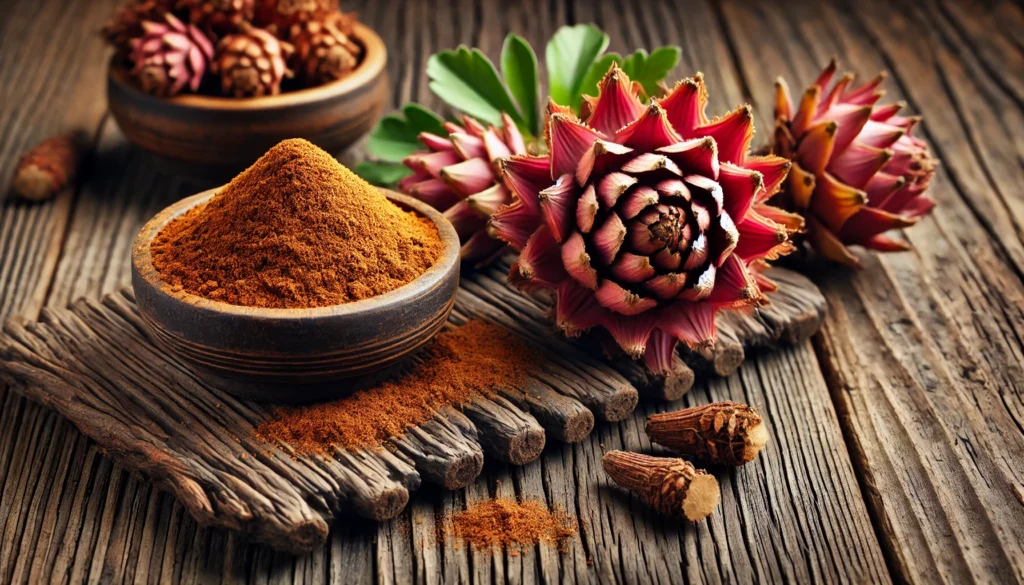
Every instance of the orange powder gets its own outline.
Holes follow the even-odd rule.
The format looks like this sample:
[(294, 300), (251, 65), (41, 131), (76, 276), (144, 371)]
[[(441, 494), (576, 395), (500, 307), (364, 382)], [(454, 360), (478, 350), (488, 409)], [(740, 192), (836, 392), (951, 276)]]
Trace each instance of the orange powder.
[(573, 536), (577, 526), (576, 519), (557, 510), (549, 510), (543, 502), (532, 500), (520, 502), (511, 499), (497, 498), (473, 504), (467, 510), (459, 512), (452, 517), (447, 532), (451, 535), (464, 539), (476, 547), (517, 544), (521, 545), (532, 545), (542, 542), (557, 542)]
[(163, 280), (178, 290), (237, 305), (271, 308), (307, 308), (341, 304), (384, 294), (412, 281), (435, 263), (443, 248), (435, 226), (425, 219), (403, 210), (320, 148), (302, 139), (281, 141), (208, 201), (169, 223), (151, 243), (153, 263)]
[(257, 437), (269, 442), (285, 441), (301, 453), (329, 451), (332, 444), (347, 449), (381, 444), (386, 440), (400, 435), (410, 427), (427, 422), (442, 406), (459, 406), (478, 394), (491, 394), (494, 388), (502, 386), (519, 387), (525, 380), (525, 368), (538, 359), (535, 353), (518, 337), (504, 329), (481, 321), (473, 320), (461, 327), (440, 333), (428, 353), (426, 361), (407, 375), (334, 401), (311, 405), (275, 409), (273, 419), (256, 428)]

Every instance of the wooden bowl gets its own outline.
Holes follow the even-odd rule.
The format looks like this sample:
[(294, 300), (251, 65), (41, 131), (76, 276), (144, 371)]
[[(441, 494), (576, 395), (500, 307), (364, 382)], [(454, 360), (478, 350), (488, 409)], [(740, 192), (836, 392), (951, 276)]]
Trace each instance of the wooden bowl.
[(159, 344), (192, 364), (226, 389), (247, 399), (300, 402), (338, 396), (388, 376), (403, 359), (432, 338), (446, 321), (453, 307), (459, 278), (459, 239), (452, 225), (435, 209), (410, 197), (381, 189), (392, 202), (427, 218), (436, 224), (444, 249), (438, 261), (417, 279), (384, 295), (345, 304), (307, 309), (270, 309), (234, 305), (179, 291), (172, 291), (151, 263), (150, 242), (169, 221), (213, 197), (219, 187), (182, 200), (157, 213), (142, 229), (134, 242), (132, 254), (132, 284), (143, 321)]
[(385, 66), (387, 58), (385, 45), (377, 34), (361, 23), (356, 23), (353, 38), (364, 47), (364, 56), (354, 71), (342, 79), (316, 87), (257, 98), (235, 98), (190, 94), (161, 99), (141, 91), (126, 68), (112, 60), (108, 77), (108, 98), (110, 109), (121, 130), (133, 143), (171, 163), (175, 170), (202, 176), (231, 176), (250, 165), (273, 145), (287, 138), (304, 138), (335, 155), (352, 144), (373, 127), (389, 97), (389, 84)]

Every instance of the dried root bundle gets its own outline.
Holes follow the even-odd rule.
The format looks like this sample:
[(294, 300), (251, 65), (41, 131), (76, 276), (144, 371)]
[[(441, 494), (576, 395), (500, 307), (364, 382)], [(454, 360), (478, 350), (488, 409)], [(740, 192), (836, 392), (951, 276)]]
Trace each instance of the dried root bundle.
[(738, 466), (752, 461), (768, 441), (768, 432), (759, 413), (756, 409), (744, 404), (724, 401), (667, 413), (653, 415), (648, 418), (646, 430), (652, 441), (684, 455), (690, 456), (701, 463)]
[(608, 451), (603, 458), (603, 465), (605, 470), (617, 484), (637, 495), (644, 502), (663, 514), (674, 517), (683, 517), (692, 521), (697, 521), (709, 516), (720, 501), (720, 491), (717, 479), (682, 459), (656, 457), (620, 451)]
[(17, 168), (13, 182), (13, 191), (22, 198), (32, 201), (44, 201), (54, 196), (72, 179), (81, 157), (81, 147), (79, 137), (74, 134), (66, 134), (49, 138), (35, 146), (22, 157)]

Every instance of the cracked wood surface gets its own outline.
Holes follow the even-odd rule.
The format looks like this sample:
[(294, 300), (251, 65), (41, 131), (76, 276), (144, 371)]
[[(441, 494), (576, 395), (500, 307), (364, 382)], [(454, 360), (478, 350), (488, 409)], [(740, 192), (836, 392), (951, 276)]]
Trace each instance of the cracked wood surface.
[[(642, 401), (635, 414), (619, 424), (598, 423), (590, 437), (575, 445), (549, 445), (540, 460), (520, 468), (489, 462), (485, 474), (464, 490), (421, 489), (400, 518), (384, 524), (348, 519), (333, 523), (327, 546), (299, 557), (246, 543), (234, 533), (198, 526), (175, 498), (115, 465), (62, 416), (0, 388), (0, 582), (285, 583), (525, 582), (1019, 582), (1023, 580), (1024, 388), (1022, 195), (1024, 147), (1024, 16), (1020, 4), (1007, 0), (806, 3), (686, 2), (528, 2), (515, 4), (463, 0), (455, 2), (348, 2), (389, 44), (393, 107), (411, 99), (438, 108), (422, 69), (431, 52), (465, 42), (497, 59), (505, 33), (512, 29), (539, 47), (561, 23), (595, 22), (610, 34), (614, 52), (677, 43), (684, 51), (674, 79), (704, 70), (714, 114), (746, 100), (755, 106), (759, 139), (770, 131), (772, 80), (781, 73), (793, 87), (804, 87), (833, 53), (861, 76), (889, 68), (888, 94), (925, 115), (924, 134), (943, 163), (932, 189), (940, 207), (906, 236), (918, 252), (864, 257), (866, 272), (854, 276), (822, 267), (813, 277), (829, 298), (830, 315), (821, 334), (797, 347), (751, 356), (728, 378), (699, 380), (679, 404)], [(80, 296), (95, 298), (127, 284), (130, 238), (146, 219), (168, 203), (209, 186), (161, 173), (153, 160), (129, 146), (103, 110), (104, 52), (94, 34), (114, 3), (22, 0), (4, 3), (0, 24), (0, 184), (8, 184), (18, 153), (45, 136), (74, 126), (95, 134), (91, 163), (78, 184), (44, 206), (5, 202), (0, 210), (0, 318), (19, 313), (34, 318), (43, 306), (62, 307)], [(610, 486), (599, 468), (602, 448), (651, 449), (642, 430), (645, 413), (723, 399), (749, 402), (765, 413), (772, 441), (754, 464), (718, 475), (724, 502), (706, 522), (684, 526), (660, 518)], [(518, 557), (436, 541), (437, 521), (464, 504), (496, 495), (540, 498), (580, 516), (582, 531), (564, 555), (544, 546)]]

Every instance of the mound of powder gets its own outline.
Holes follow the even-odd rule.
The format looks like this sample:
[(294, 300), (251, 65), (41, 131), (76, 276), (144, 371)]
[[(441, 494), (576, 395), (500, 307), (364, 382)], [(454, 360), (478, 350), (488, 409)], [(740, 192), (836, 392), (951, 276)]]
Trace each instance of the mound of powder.
[(434, 224), (398, 207), (377, 190), (309, 141), (294, 139), (280, 142), (205, 204), (196, 207), (168, 224), (151, 243), (152, 262), (163, 280), (178, 290), (237, 305), (271, 308), (307, 308), (341, 304), (384, 294), (414, 280), (436, 262), (443, 248)]
[(349, 449), (380, 444), (433, 417), (437, 410), (445, 406), (458, 406), (478, 395), (489, 395), (499, 386), (522, 387), (528, 366), (539, 361), (539, 356), (518, 337), (504, 329), (478, 320), (471, 320), (463, 326), (440, 333), (421, 364), (405, 376), (329, 402), (300, 406), (275, 408), (272, 419), (256, 428), (256, 435), (266, 442), (285, 441), (300, 453), (329, 452), (332, 446)]
[(520, 502), (504, 498), (497, 498), (470, 505), (466, 510), (456, 513), (452, 518), (447, 531), (453, 535), (464, 539), (477, 548), (495, 545), (532, 545), (542, 542), (557, 542), (574, 535), (576, 531), (576, 519), (557, 510), (551, 511), (543, 502), (531, 500)]

